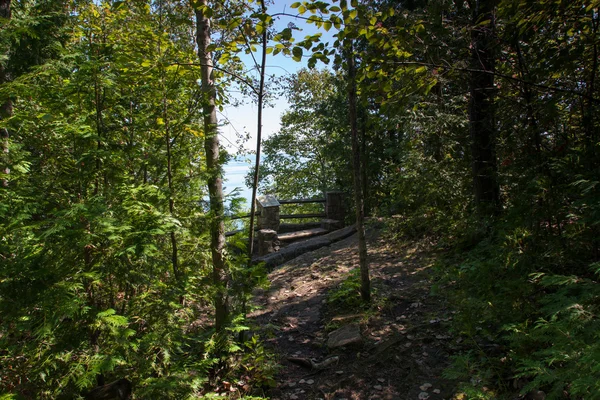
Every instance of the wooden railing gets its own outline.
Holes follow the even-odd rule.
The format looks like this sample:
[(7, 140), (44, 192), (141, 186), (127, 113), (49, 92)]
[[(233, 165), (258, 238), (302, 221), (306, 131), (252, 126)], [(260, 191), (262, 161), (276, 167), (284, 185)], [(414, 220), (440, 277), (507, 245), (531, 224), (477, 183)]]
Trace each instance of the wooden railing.
[(298, 204), (319, 203), (326, 203), (327, 200), (324, 198), (320, 199), (300, 199), (282, 200), (278, 200), (280, 204)]
[[(345, 213), (342, 200), (343, 192), (327, 192), (325, 198), (307, 199), (284, 199), (280, 200), (270, 197), (261, 204), (261, 198), (257, 199), (257, 211), (254, 216), (258, 216), (258, 222), (256, 230), (267, 229), (271, 229), (279, 232), (280, 220), (287, 219), (326, 218), (332, 220), (338, 220), (343, 224)], [(321, 203), (325, 205), (324, 212), (316, 213), (280, 214), (280, 205), (295, 204), (310, 204), (313, 203)], [(242, 215), (232, 216), (230, 220), (237, 220), (251, 217), (250, 213)], [(227, 238), (245, 230), (240, 229), (226, 233)]]
[[(249, 213), (241, 215), (235, 215), (230, 217), (231, 220), (233, 220), (249, 218), (251, 214)], [(255, 212), (255, 216), (259, 216), (260, 214), (259, 212)]]
[(323, 218), (327, 216), (326, 213), (306, 213), (304, 214), (280, 214), (279, 218), (282, 219), (298, 219), (317, 218)]

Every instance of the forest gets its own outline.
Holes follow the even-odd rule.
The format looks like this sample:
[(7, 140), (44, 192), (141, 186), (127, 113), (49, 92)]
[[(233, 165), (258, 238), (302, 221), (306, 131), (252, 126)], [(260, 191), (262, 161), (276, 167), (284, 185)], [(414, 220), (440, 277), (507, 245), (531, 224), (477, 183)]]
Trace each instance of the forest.
[[(284, 2), (277, 0), (0, 0), (0, 399), (479, 399), (600, 399), (600, 56), (600, 0), (343, 0)], [(354, 236), (272, 269), (255, 259), (256, 195), (272, 194), (280, 199), (317, 199), (332, 191), (345, 192), (346, 226), (354, 226)], [(253, 192), (249, 205), (224, 190), (224, 167), (236, 154), (222, 144), (223, 112), (243, 102), (255, 105), (255, 130), (249, 154), (256, 161), (245, 180)], [(263, 133), (263, 110), (278, 102), (287, 102), (277, 133)], [(359, 343), (326, 350), (324, 337), (355, 326)], [(297, 71), (278, 77), (269, 76), (265, 66), (297, 62)], [(249, 213), (239, 234), (225, 235), (239, 226), (236, 218)], [(319, 205), (308, 204), (295, 209), (313, 213)]]

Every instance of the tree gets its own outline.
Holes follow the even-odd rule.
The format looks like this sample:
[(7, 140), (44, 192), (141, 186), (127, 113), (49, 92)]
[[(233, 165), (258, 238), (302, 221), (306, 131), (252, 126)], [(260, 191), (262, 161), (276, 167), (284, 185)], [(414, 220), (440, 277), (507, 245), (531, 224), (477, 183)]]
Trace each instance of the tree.
[(287, 84), (286, 97), (290, 107), (281, 117), (281, 130), (264, 141), (264, 158), (261, 168), (261, 192), (273, 193), (282, 198), (306, 198), (314, 196), (323, 196), (327, 190), (342, 189), (351, 185), (351, 177), (347, 176), (350, 156), (350, 140), (345, 135), (348, 124), (346, 100), (345, 83), (341, 74), (335, 74), (327, 70), (313, 70), (302, 70), (286, 79)]
[(222, 178), (218, 132), (218, 122), (216, 112), (216, 97), (215, 78), (213, 74), (213, 65), (212, 54), (210, 50), (211, 40), (211, 29), (210, 8), (207, 0), (201, 0), (193, 3), (195, 10), (197, 30), (198, 57), (201, 65), (202, 101), (204, 120), (205, 149), (206, 165), (208, 175), (207, 184), (209, 189), (211, 250), (213, 266), (213, 283), (215, 287), (214, 303), (215, 309), (215, 328), (217, 332), (222, 333), (227, 325), (229, 317), (228, 304), (228, 293), (229, 277), (225, 257), (225, 238)]
[(259, 24), (262, 35), (261, 39), (262, 49), (261, 62), (259, 67), (260, 71), (259, 86), (257, 95), (258, 99), (257, 130), (255, 162), (254, 171), (254, 175), (251, 187), (252, 187), (251, 206), (249, 230), (248, 259), (252, 260), (254, 241), (254, 227), (256, 204), (256, 197), (259, 179), (261, 150), (262, 142), (262, 118), (264, 97), (265, 77), (267, 50), (267, 38), (268, 30), (266, 8), (264, 0), (260, 0), (262, 19)]
[[(7, 127), (0, 127), (0, 140), (2, 143), (2, 155), (4, 167), (3, 174), (7, 176), (10, 172), (10, 168), (8, 167), (9, 141), (9, 133)], [(9, 118), (12, 114), (12, 101), (9, 97), (4, 99), (0, 99), (0, 121)], [(7, 24), (11, 17), (11, 0), (0, 0), (0, 18), (3, 22), (3, 24)], [(4, 63), (0, 61), (0, 85), (1, 85), (9, 81), (8, 72)], [(2, 180), (2, 186), (8, 186), (8, 181), (5, 176)]]
[[(319, 27), (323, 27), (328, 30), (333, 26), (339, 29), (334, 47), (337, 47), (338, 53), (330, 53), (323, 44), (315, 44), (314, 37), (308, 37), (293, 50), (294, 54), (302, 55), (301, 45), (314, 50), (309, 63), (313, 65), (317, 59), (328, 61), (328, 55), (335, 55), (336, 65), (345, 66), (347, 73), (346, 77), (348, 108), (347, 112), (352, 146), (352, 166), (354, 201), (356, 216), (356, 227), (358, 232), (359, 250), (359, 258), (361, 277), (361, 296), (364, 302), (369, 302), (371, 297), (369, 271), (364, 221), (364, 204), (365, 186), (361, 182), (366, 179), (364, 159), (366, 155), (365, 134), (362, 135), (362, 145), (359, 141), (357, 99), (357, 78), (355, 62), (356, 55), (353, 45), (354, 39), (360, 35), (358, 29), (357, 18), (360, 10), (348, 8), (347, 2), (340, 3), (340, 7), (332, 6), (333, 13), (327, 22), (323, 16), (330, 13), (329, 5), (325, 3), (294, 3), (295, 7), (304, 11), (309, 10), (313, 15), (320, 12), (321, 16), (311, 20)], [(352, 7), (358, 7), (357, 2), (353, 2)], [(342, 18), (337, 17), (337, 12), (341, 12)]]
[[(194, 46), (185, 33), (192, 25), (184, 26), (176, 4), (165, 1), (155, 9), (147, 3), (84, 3), (75, 8), (66, 22), (69, 33), (57, 59), (44, 59), (43, 65), (23, 71), (9, 84), (2, 85), (1, 94), (12, 94), (14, 115), (6, 124), (11, 131), (11, 171), (9, 188), (1, 191), (0, 254), (2, 258), (0, 308), (2, 315), (1, 334), (3, 362), (15, 368), (1, 381), (2, 391), (45, 398), (72, 397), (97, 384), (125, 376), (134, 381), (139, 395), (180, 397), (190, 392), (194, 378), (177, 375), (186, 368), (180, 361), (181, 352), (189, 352), (191, 343), (185, 335), (185, 326), (196, 320), (199, 313), (179, 302), (202, 304), (210, 298), (211, 285), (207, 283), (204, 231), (198, 203), (202, 196), (203, 172), (199, 162), (202, 149), (197, 121), (199, 114), (196, 72), (177, 63), (194, 58)], [(176, 232), (181, 280), (174, 280), (171, 233)], [(27, 8), (14, 15), (33, 18), (28, 12), (36, 8)], [(171, 380), (177, 380), (177, 386), (165, 390)], [(19, 377), (28, 377), (16, 388)]]
[(359, 252), (359, 258), (361, 281), (361, 296), (364, 302), (370, 302), (371, 296), (369, 270), (367, 255), (367, 250), (364, 221), (364, 193), (361, 181), (364, 177), (362, 170), (364, 166), (361, 160), (361, 153), (359, 141), (357, 108), (356, 77), (354, 54), (351, 42), (347, 39), (349, 41), (344, 43), (347, 67), (348, 100), (349, 106), (348, 114), (349, 118), (352, 142), (353, 173), (354, 193), (354, 203), (356, 215), (356, 225), (358, 234)]
[(487, 215), (498, 212), (500, 207), (499, 186), (497, 175), (495, 140), (496, 134), (496, 125), (494, 109), (495, 88), (494, 84), (495, 62), (495, 16), (496, 0), (476, 0), (473, 5), (472, 13), (472, 22), (473, 26), (471, 31), (472, 39), (471, 50), (472, 54), (471, 67), (472, 68), (470, 90), (471, 94), (469, 108), (470, 135), (472, 143), (473, 177), (476, 205), (480, 213)]

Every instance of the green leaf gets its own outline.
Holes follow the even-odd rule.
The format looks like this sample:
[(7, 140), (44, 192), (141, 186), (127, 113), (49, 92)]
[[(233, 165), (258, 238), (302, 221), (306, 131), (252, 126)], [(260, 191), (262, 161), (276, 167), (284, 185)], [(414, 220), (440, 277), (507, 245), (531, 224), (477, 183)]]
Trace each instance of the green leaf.
[(292, 55), (293, 55), (292, 59), (295, 61), (301, 61), (303, 54), (303, 49), (300, 47), (297, 46), (292, 49)]
[(292, 32), (291, 28), (285, 28), (281, 33), (282, 38), (285, 40), (290, 40), (292, 37)]

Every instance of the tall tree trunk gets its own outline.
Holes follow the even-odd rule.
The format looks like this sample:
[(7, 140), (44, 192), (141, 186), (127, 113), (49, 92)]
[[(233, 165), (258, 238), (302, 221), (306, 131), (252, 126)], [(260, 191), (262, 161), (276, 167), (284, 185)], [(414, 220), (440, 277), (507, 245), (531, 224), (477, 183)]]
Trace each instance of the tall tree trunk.
[(211, 21), (206, 12), (208, 8), (208, 0), (199, 0), (194, 2), (197, 30), (198, 55), (201, 65), (201, 86), (203, 94), (203, 105), (206, 163), (208, 174), (208, 181), (210, 212), (211, 247), (213, 266), (213, 283), (216, 289), (214, 297), (215, 315), (215, 328), (217, 332), (223, 332), (229, 318), (228, 297), (229, 274), (227, 268), (224, 255), (225, 241), (224, 214), (222, 180), (222, 171), (219, 158), (220, 151), (217, 126), (217, 118), (215, 105), (216, 99), (216, 89), (212, 79), (213, 65), (212, 55), (209, 49), (211, 42)]
[(351, 131), (352, 150), (353, 160), (353, 182), (356, 216), (356, 225), (358, 234), (359, 248), (359, 257), (361, 281), (361, 286), (360, 291), (363, 301), (369, 302), (371, 297), (370, 290), (370, 282), (364, 222), (364, 205), (363, 188), (361, 184), (362, 174), (361, 152), (357, 122), (357, 103), (356, 70), (352, 44), (348, 42), (345, 49), (348, 68), (348, 83), (349, 119)]
[[(2, 164), (4, 164), (3, 173), (6, 177), (2, 179), (2, 187), (8, 187), (8, 175), (10, 174), (9, 159), (9, 144), (10, 134), (8, 128), (0, 128), (0, 139), (2, 142), (2, 157), (3, 159)], [(0, 106), (0, 120), (7, 119), (12, 116), (12, 100), (8, 97)], [(7, 81), (3, 79), (3, 71), (0, 71), (0, 84), (1, 84)]]
[[(586, 83), (587, 91), (587, 96), (584, 117), (584, 127), (586, 134), (587, 145), (586, 145), (589, 155), (589, 159), (591, 160), (590, 167), (594, 169), (597, 164), (596, 155), (597, 135), (594, 118), (596, 113), (595, 106), (594, 95), (596, 83), (596, 78), (598, 67), (598, 60), (599, 56), (598, 51), (598, 45), (597, 40), (594, 40), (591, 47), (592, 53), (592, 59), (589, 79)], [(593, 11), (592, 22), (592, 37), (597, 38), (600, 25), (600, 17), (597, 11)]]
[[(0, 137), (2, 149), (2, 164), (4, 164), (3, 173), (8, 176), (10, 174), (9, 161), (9, 139), (10, 135), (7, 128), (0, 128)], [(0, 120), (11, 118), (13, 108), (12, 101), (9, 97), (4, 99), (0, 99)], [(0, 0), (0, 17), (6, 21), (10, 20), (11, 16), (11, 0)], [(0, 85), (1, 85), (9, 81), (8, 71), (0, 64)], [(8, 187), (8, 179), (4, 178), (2, 181), (2, 187)]]
[[(173, 176), (172, 153), (172, 140), (171, 136), (167, 94), (165, 71), (163, 67), (160, 68), (161, 80), (161, 89), (163, 93), (162, 106), (162, 117), (164, 122), (165, 134), (165, 140), (167, 156), (167, 180), (169, 196), (168, 202), (170, 215), (174, 218), (174, 195)], [(178, 249), (175, 230), (170, 231), (171, 249), (172, 251), (171, 258), (174, 277), (178, 280), (180, 279)], [(158, 3), (159, 11), (159, 31), (163, 34), (163, 6), (162, 1)], [(161, 41), (159, 39), (158, 44), (158, 54), (162, 57)]]
[[(94, 73), (94, 100), (96, 115), (96, 130), (97, 134), (95, 164), (94, 195), (99, 195), (100, 183), (100, 177), (102, 166), (102, 162), (100, 155), (102, 152), (103, 146), (102, 142), (104, 129), (103, 116), (103, 97), (101, 94), (102, 89), (100, 87), (97, 68)], [(90, 45), (92, 44), (90, 35)]]
[(360, 117), (361, 121), (360, 126), (360, 137), (359, 141), (360, 147), (360, 158), (361, 166), (360, 170), (361, 178), (361, 186), (363, 201), (363, 210), (369, 211), (373, 205), (371, 201), (371, 196), (369, 196), (368, 181), (367, 175), (368, 171), (367, 144), (366, 132), (367, 130), (368, 113), (364, 106), (360, 106)]
[(472, 147), (472, 164), (475, 198), (476, 206), (481, 215), (490, 215), (498, 213), (500, 208), (499, 186), (497, 176), (497, 164), (495, 148), (496, 134), (494, 104), (495, 89), (494, 84), (495, 60), (494, 51), (495, 17), (494, 15), (496, 0), (474, 0), (473, 5), (471, 40), (472, 54), (472, 68), (470, 84), (471, 95), (469, 109), (470, 134)]
[(528, 82), (530, 79), (530, 74), (529, 69), (526, 63), (521, 49), (519, 36), (517, 35), (514, 40), (514, 46), (518, 59), (518, 70), (520, 78), (523, 83), (522, 94), (525, 104), (527, 115), (526, 123), (531, 133), (531, 147), (529, 147), (535, 151), (531, 151), (535, 156), (536, 158), (540, 156), (541, 148), (541, 136), (536, 117), (533, 105), (534, 101), (534, 95), (531, 86)]
[[(167, 177), (169, 193), (169, 212), (172, 218), (175, 214), (174, 207), (174, 195), (172, 157), (172, 142), (170, 132), (170, 126), (167, 111), (167, 100), (165, 96), (163, 99), (163, 116), (165, 123), (165, 136), (167, 155)], [(176, 234), (173, 229), (170, 233), (172, 252), (171, 256), (173, 272), (176, 279), (179, 281), (180, 277), (178, 255), (178, 249), (177, 245)]]
[[(256, 207), (255, 202), (259, 177), (259, 173), (261, 149), (262, 125), (262, 120), (264, 93), (264, 88), (266, 61), (267, 39), (267, 27), (265, 23), (262, 35), (262, 55), (260, 69), (260, 82), (258, 94), (258, 106), (257, 129), (256, 157), (253, 181), (251, 203), (250, 223), (249, 232), (249, 243), (248, 256), (250, 260), (252, 258), (254, 242), (254, 224)], [(266, 9), (264, 0), (260, 0), (261, 9), (262, 13), (266, 13)]]

